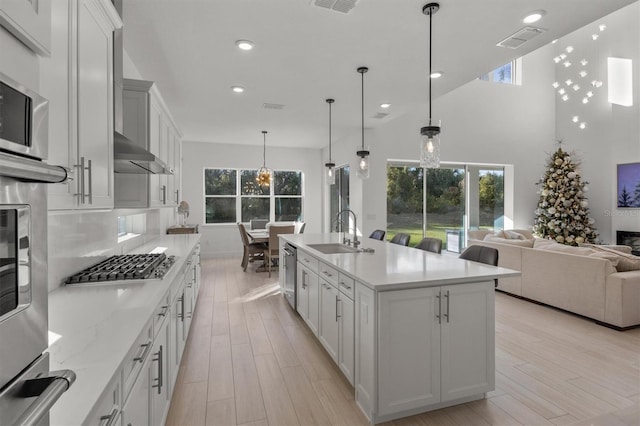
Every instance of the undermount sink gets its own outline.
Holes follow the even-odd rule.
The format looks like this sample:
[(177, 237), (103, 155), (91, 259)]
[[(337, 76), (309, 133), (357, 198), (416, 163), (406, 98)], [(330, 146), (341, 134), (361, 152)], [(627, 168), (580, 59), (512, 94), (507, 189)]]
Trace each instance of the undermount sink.
[(362, 250), (344, 244), (336, 243), (326, 243), (322, 244), (308, 244), (309, 247), (321, 252), (324, 254), (353, 253), (359, 252)]

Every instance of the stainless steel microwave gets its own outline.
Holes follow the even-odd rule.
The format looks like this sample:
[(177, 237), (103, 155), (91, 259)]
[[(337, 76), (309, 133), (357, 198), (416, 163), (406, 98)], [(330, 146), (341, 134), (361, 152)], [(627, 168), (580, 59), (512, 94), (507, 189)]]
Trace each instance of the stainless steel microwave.
[(42, 160), (47, 159), (48, 151), (48, 126), (49, 104), (46, 99), (4, 74), (0, 72), (0, 150)]

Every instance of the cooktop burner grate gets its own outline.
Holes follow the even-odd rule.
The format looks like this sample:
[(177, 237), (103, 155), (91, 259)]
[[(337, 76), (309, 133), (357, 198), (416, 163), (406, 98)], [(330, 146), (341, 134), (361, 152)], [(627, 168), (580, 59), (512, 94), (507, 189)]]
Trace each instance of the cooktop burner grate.
[(133, 254), (129, 255), (115, 255), (97, 264), (69, 277), (65, 280), (65, 284), (72, 284), (95, 283), (126, 280), (161, 279), (175, 262), (174, 256), (167, 257), (165, 254)]

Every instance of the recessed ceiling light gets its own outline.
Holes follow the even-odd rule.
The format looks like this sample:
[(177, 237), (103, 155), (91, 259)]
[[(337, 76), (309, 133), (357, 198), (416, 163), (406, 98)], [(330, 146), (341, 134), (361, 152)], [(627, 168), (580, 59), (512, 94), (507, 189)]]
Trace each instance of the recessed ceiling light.
[(544, 10), (539, 10), (530, 13), (525, 16), (522, 20), (523, 23), (528, 24), (534, 23), (540, 20), (546, 13)]
[(231, 86), (231, 89), (236, 93), (242, 93), (244, 92), (244, 88), (241, 86)]
[(599, 24), (599, 29), (601, 32), (606, 30), (607, 26), (605, 24), (601, 24), (600, 26)]
[(237, 40), (236, 42), (236, 46), (240, 49), (245, 51), (252, 50), (254, 46), (254, 44), (252, 41), (246, 40)]
[(443, 73), (442, 71), (433, 71), (430, 75), (431, 78), (436, 79), (442, 77)]
[(569, 53), (573, 52), (574, 49), (573, 46), (567, 46), (565, 50), (566, 50), (567, 53)]
[(390, 107), (392, 105), (389, 103), (383, 103), (379, 105), (381, 106), (380, 107), (385, 109)]

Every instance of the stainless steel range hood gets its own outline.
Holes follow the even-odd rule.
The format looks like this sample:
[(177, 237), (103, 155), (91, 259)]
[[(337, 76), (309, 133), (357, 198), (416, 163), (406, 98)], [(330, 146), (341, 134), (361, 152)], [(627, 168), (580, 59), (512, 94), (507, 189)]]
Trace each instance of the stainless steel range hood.
[(117, 131), (114, 134), (114, 170), (116, 173), (137, 174), (173, 174), (173, 170), (168, 167), (165, 163), (149, 151), (136, 144)]
[[(165, 163), (144, 147), (123, 135), (123, 29), (114, 30), (113, 54), (114, 98), (114, 170), (116, 173), (131, 174), (173, 174), (173, 170), (168, 167)], [(122, 0), (113, 0), (114, 7), (122, 19), (123, 6)]]

